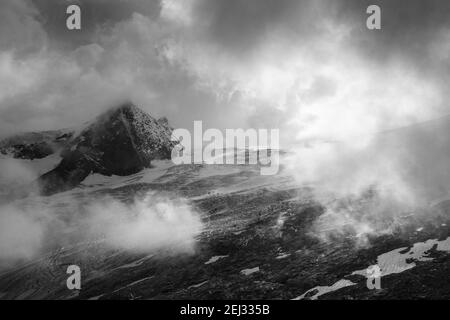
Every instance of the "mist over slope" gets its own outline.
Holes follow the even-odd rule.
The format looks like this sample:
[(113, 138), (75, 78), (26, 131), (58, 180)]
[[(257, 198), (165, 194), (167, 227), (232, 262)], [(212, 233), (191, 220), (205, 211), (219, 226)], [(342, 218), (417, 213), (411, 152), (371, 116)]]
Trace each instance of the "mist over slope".
[(416, 217), (432, 216), (437, 214), (435, 206), (450, 197), (450, 115), (432, 120), (373, 134), (357, 135), (338, 141), (319, 141), (292, 149), (293, 152), (286, 164), (293, 177), (301, 184), (307, 184), (312, 186), (316, 197), (327, 209), (326, 215), (321, 218), (319, 229), (353, 229), (363, 237), (372, 234), (391, 233), (396, 227), (396, 221), (403, 216), (412, 214)]

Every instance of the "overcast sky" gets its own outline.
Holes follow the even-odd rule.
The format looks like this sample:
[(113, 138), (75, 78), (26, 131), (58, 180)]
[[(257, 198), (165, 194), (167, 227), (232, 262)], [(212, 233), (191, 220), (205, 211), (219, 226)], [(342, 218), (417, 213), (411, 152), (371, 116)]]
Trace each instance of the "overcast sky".
[[(288, 0), (95, 0), (72, 1), (42, 0), (2, 0), (0, 4), (0, 134), (10, 134), (18, 131), (51, 129), (73, 126), (88, 120), (106, 108), (125, 100), (131, 100), (155, 117), (166, 116), (174, 127), (192, 128), (192, 120), (204, 120), (205, 126), (219, 128), (258, 127), (280, 127), (282, 139), (332, 138), (387, 129), (449, 113), (448, 100), (450, 37), (450, 1), (397, 0), (383, 1), (346, 0), (312, 1)], [(66, 30), (66, 6), (77, 3), (82, 8), (82, 31)], [(379, 4), (382, 10), (382, 30), (366, 29), (366, 7), (371, 4)]]

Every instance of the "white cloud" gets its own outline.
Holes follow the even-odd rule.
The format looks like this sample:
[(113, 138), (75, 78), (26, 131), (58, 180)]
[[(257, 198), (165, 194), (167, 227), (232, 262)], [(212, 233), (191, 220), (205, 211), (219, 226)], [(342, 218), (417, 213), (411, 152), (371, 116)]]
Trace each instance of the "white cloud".
[(44, 237), (45, 227), (41, 220), (42, 216), (34, 212), (34, 210), (24, 210), (12, 205), (2, 205), (0, 208), (0, 267), (8, 264), (35, 258), (42, 248), (42, 244)]
[(58, 247), (68, 247), (87, 242), (98, 241), (107, 249), (117, 249), (133, 253), (156, 253), (167, 254), (194, 253), (196, 246), (196, 237), (203, 231), (203, 225), (199, 213), (184, 199), (166, 197), (149, 192), (145, 197), (135, 199), (130, 203), (126, 204), (113, 198), (89, 199), (85, 202), (81, 202), (69, 194), (65, 197), (31, 198), (0, 206), (0, 267), (8, 266), (16, 263), (38, 258), (45, 254), (48, 250)]
[(107, 244), (115, 248), (141, 252), (151, 252), (162, 249), (172, 252), (193, 252), (195, 245), (195, 237), (202, 231), (202, 224), (199, 216), (188, 204), (184, 199), (169, 199), (150, 194), (142, 199), (137, 199), (130, 206), (111, 199), (91, 204), (87, 209), (90, 215), (88, 224), (91, 228), (92, 235), (103, 235)]

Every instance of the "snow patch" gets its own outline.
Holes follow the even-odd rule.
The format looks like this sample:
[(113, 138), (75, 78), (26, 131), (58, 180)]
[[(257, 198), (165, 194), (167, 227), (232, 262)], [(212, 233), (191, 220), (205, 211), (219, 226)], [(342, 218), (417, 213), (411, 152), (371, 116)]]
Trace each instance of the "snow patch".
[(284, 259), (290, 256), (290, 254), (288, 254), (284, 253), (285, 254), (281, 253), (283, 254), (278, 254), (280, 255), (276, 256), (276, 259)]
[(256, 267), (254, 268), (241, 270), (241, 274), (245, 275), (246, 276), (247, 276), (260, 271), (259, 267)]
[(158, 178), (162, 177), (173, 164), (171, 161), (165, 160), (158, 161), (152, 161), (152, 168), (145, 169), (142, 171), (132, 175), (126, 176), (118, 176), (114, 175), (110, 176), (106, 176), (98, 173), (91, 174), (87, 177), (81, 182), (80, 186), (86, 188), (97, 188), (95, 189), (106, 187), (113, 188), (117, 188), (136, 183), (155, 183)]
[(198, 288), (209, 282), (208, 280), (194, 285), (189, 286), (188, 289), (194, 288)]
[[(308, 298), (312, 300), (315, 300), (320, 296), (324, 294), (339, 290), (340, 289), (346, 287), (355, 285), (355, 283), (351, 282), (353, 281), (342, 279), (335, 283), (331, 286), (319, 286), (311, 289), (306, 292), (300, 296), (292, 300), (301, 300), (307, 297)], [(316, 292), (311, 296), (309, 295), (313, 292)]]
[(228, 255), (224, 255), (220, 256), (215, 256), (211, 258), (206, 262), (204, 264), (206, 265), (214, 263), (221, 259), (228, 257)]

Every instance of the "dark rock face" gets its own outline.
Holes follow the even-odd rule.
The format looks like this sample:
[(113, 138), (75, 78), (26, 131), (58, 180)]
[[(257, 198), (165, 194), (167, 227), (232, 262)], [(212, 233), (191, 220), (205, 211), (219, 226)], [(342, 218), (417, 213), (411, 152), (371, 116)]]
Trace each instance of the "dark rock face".
[(28, 145), (21, 145), (23, 144), (15, 145), (13, 146), (14, 150), (14, 158), (27, 159), (33, 160), (34, 159), (40, 159), (52, 154), (53, 154), (53, 148), (48, 143), (44, 142), (39, 142), (41, 143), (36, 143)]
[(59, 130), (40, 132), (34, 132), (19, 134), (0, 141), (0, 153), (4, 155), (10, 155), (14, 158), (31, 160), (44, 158), (54, 153), (64, 147), (69, 142), (71, 137), (74, 133), (67, 129), (65, 130)]
[(167, 122), (158, 121), (132, 104), (128, 103), (116, 108), (112, 109), (99, 116), (96, 120), (75, 136), (61, 153), (63, 160), (56, 168), (40, 177), (38, 181), (42, 193), (47, 195), (73, 188), (83, 180), (91, 173), (99, 173), (105, 175), (130, 175), (150, 166), (152, 159), (170, 159), (171, 153), (174, 143), (170, 141), (172, 131)]

